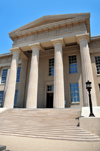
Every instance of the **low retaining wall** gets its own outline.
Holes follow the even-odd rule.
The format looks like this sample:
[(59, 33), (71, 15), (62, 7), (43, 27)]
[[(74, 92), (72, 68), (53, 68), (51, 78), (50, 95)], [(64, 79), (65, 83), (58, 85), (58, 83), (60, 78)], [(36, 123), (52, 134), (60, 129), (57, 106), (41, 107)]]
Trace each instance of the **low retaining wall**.
[(7, 109), (8, 108), (0, 108), (0, 113), (1, 113)]
[(100, 136), (100, 117), (96, 118), (98, 117), (81, 117), (80, 120), (80, 127), (84, 129), (85, 130), (90, 131), (90, 132), (95, 134), (99, 136)]
[[(82, 107), (82, 109), (81, 116), (84, 117), (89, 117), (90, 111), (90, 107)], [(96, 106), (94, 107), (93, 108), (93, 112), (95, 116), (96, 117), (100, 117), (100, 106)]]

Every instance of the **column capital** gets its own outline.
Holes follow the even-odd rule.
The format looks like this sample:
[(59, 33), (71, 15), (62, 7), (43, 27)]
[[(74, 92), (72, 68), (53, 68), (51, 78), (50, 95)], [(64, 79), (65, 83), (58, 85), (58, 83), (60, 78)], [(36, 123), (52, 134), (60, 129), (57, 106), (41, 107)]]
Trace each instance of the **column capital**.
[(20, 58), (23, 60), (28, 60), (28, 56), (26, 56), (26, 54), (22, 51), (20, 47), (14, 47), (16, 48), (11, 48), (10, 50), (12, 53), (17, 52), (20, 54)]
[(62, 44), (62, 46), (66, 46), (65, 45), (63, 38), (57, 38), (59, 39), (55, 39), (51, 40), (51, 41), (54, 47), (56, 44)]
[(29, 47), (33, 50), (35, 48), (40, 49), (38, 50), (43, 50), (42, 45), (41, 47), (40, 43), (33, 43), (35, 44), (30, 44)]
[(17, 52), (21, 53), (20, 48), (18, 47), (14, 47), (16, 48), (11, 48), (10, 50), (12, 53)]
[(80, 41), (84, 39), (86, 39), (88, 43), (90, 40), (89, 33), (84, 34), (76, 35), (77, 43), (80, 44)]

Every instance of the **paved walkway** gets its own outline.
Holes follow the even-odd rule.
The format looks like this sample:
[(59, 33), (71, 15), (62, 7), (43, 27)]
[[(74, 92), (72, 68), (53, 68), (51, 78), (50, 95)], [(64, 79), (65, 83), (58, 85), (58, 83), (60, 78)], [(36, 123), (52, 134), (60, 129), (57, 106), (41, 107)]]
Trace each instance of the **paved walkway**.
[(72, 141), (56, 140), (45, 139), (35, 138), (22, 137), (12, 136), (0, 135), (0, 145), (6, 145), (6, 151), (100, 151), (100, 142), (84, 142)]

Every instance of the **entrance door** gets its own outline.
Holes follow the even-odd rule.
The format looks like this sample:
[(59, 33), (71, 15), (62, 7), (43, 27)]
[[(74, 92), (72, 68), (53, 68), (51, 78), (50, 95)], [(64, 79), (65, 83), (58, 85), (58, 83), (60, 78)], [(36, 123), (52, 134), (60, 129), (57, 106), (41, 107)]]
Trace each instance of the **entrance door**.
[(49, 108), (53, 108), (53, 93), (47, 93), (47, 100), (46, 107)]

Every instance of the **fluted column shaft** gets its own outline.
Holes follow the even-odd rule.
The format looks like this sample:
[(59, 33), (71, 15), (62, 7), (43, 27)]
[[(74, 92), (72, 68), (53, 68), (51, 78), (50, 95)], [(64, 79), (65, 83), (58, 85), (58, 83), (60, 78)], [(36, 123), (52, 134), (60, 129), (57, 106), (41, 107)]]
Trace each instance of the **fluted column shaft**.
[(80, 50), (81, 55), (82, 69), (83, 86), (83, 92), (84, 106), (88, 106), (89, 102), (88, 92), (87, 92), (86, 87), (86, 83), (89, 79), (90, 82), (92, 82), (92, 88), (91, 93), (93, 106), (96, 106), (97, 104), (96, 98), (96, 94), (95, 90), (94, 81), (92, 69), (90, 55), (89, 51), (88, 42), (86, 37), (84, 37), (79, 40)]
[(39, 56), (39, 48), (37, 47), (38, 48), (33, 48), (32, 51), (31, 65), (30, 70), (29, 81), (28, 90), (27, 97), (26, 108), (37, 108), (37, 99), (38, 85), (38, 70)]
[(64, 108), (64, 99), (65, 101), (64, 96), (64, 82), (63, 67), (63, 63), (62, 48), (62, 43), (54, 43), (55, 51), (55, 55), (54, 70), (54, 96), (53, 107), (56, 108)]
[(18, 51), (16, 52), (17, 51), (13, 52), (13, 55), (11, 65), (9, 76), (8, 81), (6, 92), (5, 96), (4, 105), (5, 108), (13, 108), (14, 104), (14, 99), (15, 93), (16, 81), (17, 71), (19, 56), (19, 52)]

